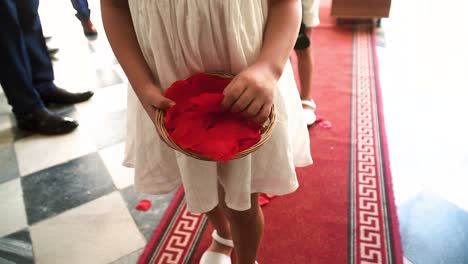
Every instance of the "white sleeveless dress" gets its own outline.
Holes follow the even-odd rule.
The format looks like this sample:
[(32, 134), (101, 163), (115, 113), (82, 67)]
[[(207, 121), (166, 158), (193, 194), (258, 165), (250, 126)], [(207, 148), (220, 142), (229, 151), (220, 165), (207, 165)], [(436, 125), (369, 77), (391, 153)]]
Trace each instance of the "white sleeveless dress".
[[(274, 102), (277, 113), (277, 121), (271, 138), (263, 147), (245, 158), (224, 163), (201, 161), (190, 158), (167, 147), (159, 138), (153, 124), (141, 105), (133, 90), (129, 87), (128, 102), (126, 148), (124, 166), (135, 167), (135, 187), (137, 191), (150, 194), (161, 194), (171, 192), (182, 183), (185, 190), (188, 209), (195, 214), (212, 210), (218, 203), (217, 187), (219, 182), (226, 191), (225, 201), (228, 207), (240, 211), (249, 209), (251, 205), (250, 194), (260, 192), (278, 195), (283, 195), (294, 191), (299, 187), (295, 171), (295, 166), (306, 166), (312, 164), (308, 131), (302, 119), (302, 108), (291, 65), (288, 63), (278, 84)], [(145, 59), (162, 89), (167, 89), (174, 81), (186, 78), (198, 72), (208, 72), (219, 71), (237, 74), (254, 62), (261, 48), (264, 29), (267, 17), (267, 0), (133, 0), (129, 0), (130, 8), (137, 37)]]

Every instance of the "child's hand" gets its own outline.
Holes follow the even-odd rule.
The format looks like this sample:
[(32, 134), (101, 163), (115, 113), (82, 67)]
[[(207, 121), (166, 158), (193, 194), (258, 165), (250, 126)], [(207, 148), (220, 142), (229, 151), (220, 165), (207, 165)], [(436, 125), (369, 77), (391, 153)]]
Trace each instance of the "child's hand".
[(151, 85), (143, 89), (142, 93), (139, 97), (143, 107), (148, 114), (154, 124), (155, 122), (156, 114), (156, 110), (159, 109), (166, 110), (176, 104), (170, 99), (164, 97), (159, 87), (155, 85)]
[(228, 110), (234, 112), (242, 112), (245, 116), (253, 118), (256, 121), (261, 124), (267, 120), (271, 111), (278, 78), (266, 65), (253, 65), (252, 66), (243, 71), (233, 79), (233, 81), (225, 88), (224, 93), (225, 97), (222, 103), (223, 107)]

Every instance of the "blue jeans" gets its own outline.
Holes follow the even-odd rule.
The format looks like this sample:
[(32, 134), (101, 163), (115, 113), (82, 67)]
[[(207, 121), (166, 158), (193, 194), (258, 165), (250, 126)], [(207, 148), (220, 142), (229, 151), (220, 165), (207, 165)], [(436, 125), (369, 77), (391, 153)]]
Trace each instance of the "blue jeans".
[(73, 7), (77, 12), (76, 15), (77, 18), (81, 21), (90, 17), (90, 11), (89, 7), (88, 2), (87, 0), (71, 0)]
[(12, 107), (15, 114), (21, 114), (33, 111), (44, 106), (40, 96), (42, 94), (46, 94), (57, 87), (53, 84), (54, 77), (52, 64), (48, 54), (42, 31), (41, 22), (38, 13), (38, 0), (0, 0), (0, 83), (6, 95), (8, 102)]

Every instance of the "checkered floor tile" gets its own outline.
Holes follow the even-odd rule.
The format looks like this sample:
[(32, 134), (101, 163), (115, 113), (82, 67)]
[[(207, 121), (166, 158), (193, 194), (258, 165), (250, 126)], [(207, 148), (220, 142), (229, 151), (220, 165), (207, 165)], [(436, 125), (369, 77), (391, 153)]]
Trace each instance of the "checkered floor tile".
[[(51, 137), (36, 135), (16, 129), (15, 122), (4, 94), (0, 91), (0, 197), (3, 201), (0, 205), (0, 263), (69, 263), (124, 264), (135, 263), (163, 214), (173, 195), (150, 196), (137, 193), (133, 190), (133, 170), (122, 166), (126, 120), (126, 103), (127, 81), (108, 44), (100, 23), (98, 1), (90, 1), (100, 36), (94, 40), (88, 40), (82, 34), (80, 26), (75, 17), (70, 3), (65, 1), (59, 3), (45, 0), (41, 1), (40, 12), (45, 33), (50, 32), (53, 37), (49, 45), (61, 48), (55, 57), (54, 66), (57, 85), (72, 91), (94, 90), (95, 94), (89, 101), (71, 106), (50, 105), (50, 110), (77, 119), (80, 125), (75, 131), (67, 135)], [(153, 206), (148, 212), (136, 211), (135, 205), (142, 199), (151, 199)], [(52, 11), (62, 7), (65, 11), (61, 14)]]

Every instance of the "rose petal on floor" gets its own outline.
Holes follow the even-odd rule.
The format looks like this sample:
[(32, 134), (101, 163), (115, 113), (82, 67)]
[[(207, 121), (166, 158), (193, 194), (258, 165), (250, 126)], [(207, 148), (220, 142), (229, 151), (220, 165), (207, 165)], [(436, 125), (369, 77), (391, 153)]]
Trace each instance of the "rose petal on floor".
[(324, 120), (323, 116), (318, 115), (317, 114), (315, 123), (321, 123), (323, 120), (324, 122)]
[(329, 129), (333, 127), (332, 126), (331, 122), (327, 121), (323, 121), (319, 123), (320, 126), (325, 129)]
[(146, 199), (141, 200), (138, 204), (137, 204), (135, 208), (140, 211), (146, 211), (150, 209), (152, 204), (151, 205), (151, 201)]
[(263, 195), (260, 195), (259, 200), (259, 202), (260, 206), (264, 206), (268, 204), (270, 201), (268, 198)]

